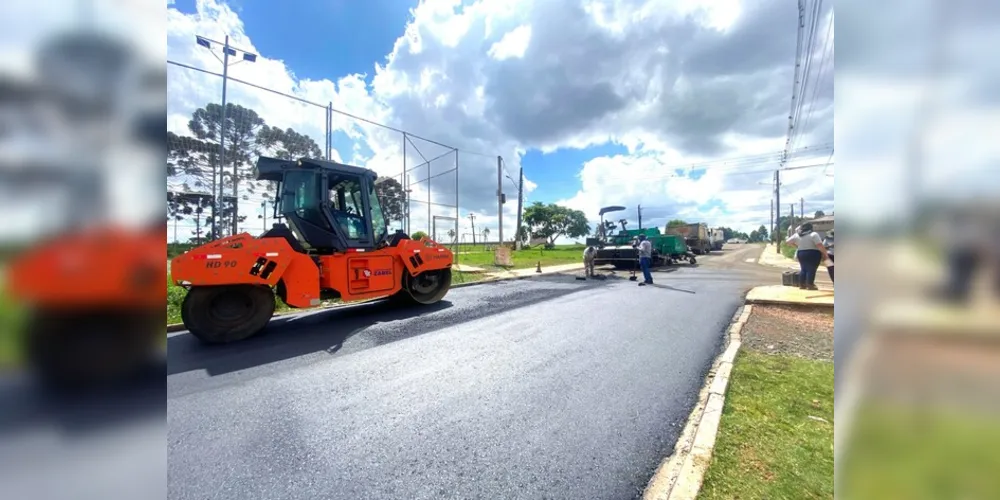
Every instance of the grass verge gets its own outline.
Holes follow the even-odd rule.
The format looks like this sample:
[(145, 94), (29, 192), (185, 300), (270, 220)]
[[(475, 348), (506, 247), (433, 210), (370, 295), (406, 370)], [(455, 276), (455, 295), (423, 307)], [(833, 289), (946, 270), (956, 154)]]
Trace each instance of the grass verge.
[(840, 489), (845, 498), (904, 498), (917, 500), (944, 498), (1000, 498), (1000, 453), (1000, 426), (995, 415), (938, 408), (909, 408), (889, 403), (871, 403), (861, 407), (855, 418), (842, 464)]
[(699, 499), (718, 499), (833, 498), (833, 439), (834, 367), (832, 362), (806, 359), (787, 355), (772, 355), (744, 349), (738, 356), (732, 372), (715, 450)]
[(0, 369), (11, 368), (19, 366), (23, 357), (20, 332), (22, 332), (25, 311), (9, 298), (0, 293)]
[(785, 244), (784, 242), (780, 244), (781, 253), (787, 258), (794, 260), (796, 259), (797, 246)]
[[(581, 263), (583, 247), (559, 247), (549, 250), (540, 248), (515, 251), (511, 252), (512, 269), (520, 269), (534, 267), (540, 263), (542, 267), (577, 263)], [(476, 251), (457, 255), (456, 262), (461, 265), (479, 267), (491, 272), (504, 269), (494, 265), (494, 252)]]

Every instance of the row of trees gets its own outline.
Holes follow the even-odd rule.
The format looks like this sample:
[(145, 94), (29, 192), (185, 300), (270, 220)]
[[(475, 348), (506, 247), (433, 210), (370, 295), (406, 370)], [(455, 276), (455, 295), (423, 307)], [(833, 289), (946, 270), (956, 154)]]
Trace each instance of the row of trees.
[[(285, 159), (295, 159), (304, 157), (321, 158), (325, 155), (314, 139), (293, 129), (271, 126), (254, 110), (232, 103), (226, 104), (224, 120), (222, 105), (211, 103), (194, 111), (188, 123), (186, 135), (168, 132), (168, 182), (175, 187), (168, 195), (168, 221), (190, 221), (195, 223), (197, 233), (200, 237), (202, 224), (210, 227), (214, 217), (217, 234), (207, 234), (209, 239), (219, 238), (232, 226), (234, 216), (237, 223), (245, 222), (246, 216), (237, 213), (238, 202), (245, 202), (251, 199), (273, 201), (273, 186), (253, 179), (252, 168), (258, 156), (264, 155)], [(399, 221), (406, 215), (403, 188), (398, 180), (391, 178), (380, 178), (376, 188), (383, 202), (383, 210), (389, 220)], [(213, 194), (219, 190), (220, 183), (223, 191), (221, 209), (216, 213)], [(220, 176), (221, 141), (224, 136), (225, 153)]]

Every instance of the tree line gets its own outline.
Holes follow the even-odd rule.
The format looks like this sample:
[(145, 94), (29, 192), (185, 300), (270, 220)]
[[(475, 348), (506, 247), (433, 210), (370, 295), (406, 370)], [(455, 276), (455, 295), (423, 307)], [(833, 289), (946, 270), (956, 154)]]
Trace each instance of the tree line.
[[(251, 197), (264, 200), (268, 205), (274, 200), (272, 183), (257, 181), (253, 176), (252, 170), (258, 156), (264, 155), (284, 159), (323, 158), (323, 151), (312, 138), (293, 129), (268, 125), (265, 119), (252, 109), (233, 103), (226, 104), (224, 120), (221, 104), (209, 103), (193, 112), (184, 134), (168, 132), (168, 178), (175, 187), (167, 196), (167, 221), (189, 221), (194, 223), (197, 243), (201, 243), (202, 227), (208, 241), (227, 235), (235, 217), (237, 224), (245, 222), (247, 216), (237, 213), (238, 205), (250, 201)], [(550, 247), (560, 238), (582, 238), (592, 233), (584, 212), (552, 203), (535, 202), (524, 208), (522, 227), (517, 230), (516, 239), (524, 243), (543, 237)], [(407, 205), (403, 188), (398, 179), (381, 176), (375, 185), (386, 219), (390, 221), (401, 221), (406, 217)], [(763, 226), (748, 235), (724, 226), (725, 239), (742, 238), (752, 241), (765, 241), (768, 237), (767, 227)], [(215, 213), (214, 195), (221, 185), (223, 193), (219, 213)], [(225, 153), (220, 176), (221, 140), (225, 138)], [(615, 230), (614, 221), (605, 221), (606, 233)], [(667, 226), (687, 224), (676, 219), (668, 222)], [(454, 229), (447, 234), (456, 242)], [(216, 232), (211, 234), (213, 218)], [(236, 196), (231, 195), (236, 185)], [(489, 234), (483, 230), (484, 239)]]
[[(285, 159), (312, 158), (323, 158), (323, 152), (314, 139), (293, 129), (270, 126), (255, 110), (229, 102), (225, 108), (225, 120), (220, 104), (210, 103), (194, 111), (184, 134), (168, 132), (168, 179), (176, 188), (167, 192), (167, 221), (190, 221), (195, 223), (197, 240), (201, 240), (203, 223), (206, 228), (206, 240), (222, 238), (233, 225), (234, 216), (238, 224), (246, 221), (246, 215), (237, 214), (238, 202), (250, 201), (251, 196), (273, 203), (273, 185), (269, 182), (259, 182), (253, 176), (252, 169), (258, 156), (262, 155)], [(382, 177), (376, 186), (387, 219), (399, 221), (404, 217), (403, 187), (397, 179)], [(213, 202), (221, 184), (223, 194), (217, 215)], [(220, 177), (221, 142), (224, 137), (225, 152)], [(214, 217), (216, 234), (210, 233)], [(231, 195), (236, 185), (236, 196)]]

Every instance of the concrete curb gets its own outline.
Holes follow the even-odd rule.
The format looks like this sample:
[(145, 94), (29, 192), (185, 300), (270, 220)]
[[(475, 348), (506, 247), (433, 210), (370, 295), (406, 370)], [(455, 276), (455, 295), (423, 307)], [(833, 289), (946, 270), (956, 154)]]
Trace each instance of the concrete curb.
[[(452, 285), (450, 289), (460, 288), (485, 284), (499, 281), (520, 280), (533, 278), (538, 276), (571, 272), (576, 270), (583, 269), (582, 263), (578, 269), (564, 269), (557, 271), (546, 271), (543, 269), (541, 273), (535, 273), (527, 275), (504, 277), (493, 277), (473, 282), (456, 284)], [(274, 318), (285, 315), (319, 311), (360, 304), (368, 301), (357, 301), (348, 303), (340, 303), (323, 307), (323, 306), (307, 309), (297, 309), (275, 313)], [(166, 325), (166, 333), (173, 333), (186, 330), (183, 323), (177, 323)]]
[(698, 495), (711, 459), (722, 415), (728, 382), (736, 356), (741, 346), (741, 333), (752, 312), (753, 305), (746, 304), (734, 315), (734, 319), (727, 331), (727, 347), (714, 361), (699, 395), (699, 400), (692, 411), (671, 455), (663, 462), (649, 482), (643, 496), (643, 500), (694, 500)]

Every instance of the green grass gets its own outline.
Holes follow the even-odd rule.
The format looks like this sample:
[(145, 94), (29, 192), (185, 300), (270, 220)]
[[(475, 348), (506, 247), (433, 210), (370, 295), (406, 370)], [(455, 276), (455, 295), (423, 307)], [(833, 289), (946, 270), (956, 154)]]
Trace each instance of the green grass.
[[(582, 263), (582, 256), (583, 246), (566, 246), (548, 250), (539, 248), (510, 252), (514, 269), (520, 269), (534, 267), (539, 263), (544, 266), (562, 265), (576, 263)], [(484, 268), (490, 271), (500, 269), (494, 266), (494, 252), (477, 251), (477, 252), (458, 254), (455, 259), (458, 264)]]
[(995, 414), (981, 414), (940, 409), (907, 409), (882, 403), (863, 405), (855, 418), (849, 441), (841, 465), (841, 483), (839, 487), (845, 498), (864, 499), (903, 498), (916, 500), (946, 498), (1000, 498), (1000, 425)]
[[(833, 440), (834, 366), (832, 362), (808, 360), (780, 355), (770, 355), (744, 350), (739, 354), (732, 373), (715, 450), (699, 499), (802, 499), (833, 498)], [(815, 420), (809, 416), (822, 418), (827, 422)]]
[(793, 245), (788, 245), (782, 242), (780, 245), (781, 253), (786, 257), (794, 260), (797, 250), (797, 246)]
[(20, 334), (22, 330), (25, 311), (9, 298), (0, 293), (0, 369), (16, 367), (20, 364), (22, 357), (21, 339)]

